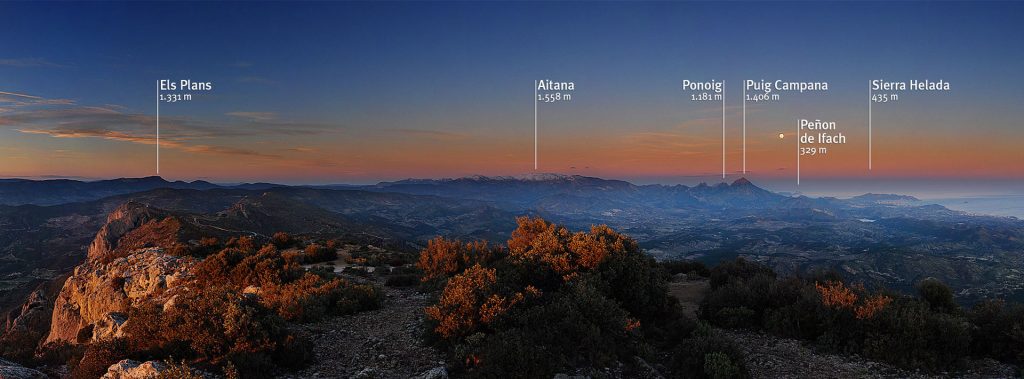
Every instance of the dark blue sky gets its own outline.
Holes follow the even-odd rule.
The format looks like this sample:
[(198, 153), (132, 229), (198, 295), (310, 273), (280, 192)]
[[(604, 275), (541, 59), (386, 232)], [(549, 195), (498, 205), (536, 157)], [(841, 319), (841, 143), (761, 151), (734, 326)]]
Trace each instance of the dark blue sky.
[[(687, 103), (678, 87), (682, 78), (726, 80), (730, 160), (735, 163), (740, 82), (746, 78), (829, 81), (829, 94), (793, 96), (776, 105), (752, 109), (748, 132), (762, 155), (760, 173), (770, 176), (788, 168), (789, 151), (767, 138), (787, 130), (794, 117), (826, 117), (846, 121), (861, 153), (867, 79), (941, 79), (952, 81), (955, 91), (947, 96), (910, 96), (897, 107), (879, 110), (880, 123), (893, 139), (915, 136), (936, 142), (912, 145), (913, 151), (942, 150), (955, 141), (972, 144), (979, 133), (998, 141), (999, 146), (971, 145), (968, 159), (983, 175), (994, 176), (991, 162), (1022, 158), (1004, 144), (1024, 137), (1015, 113), (1024, 98), (1023, 4), (1002, 2), (650, 3), (499, 3), (288, 3), (0, 3), (0, 91), (72, 101), (74, 106), (108, 107), (126, 115), (152, 116), (156, 80), (183, 78), (214, 81), (215, 90), (203, 99), (160, 110), (168, 117), (180, 117), (178, 154), (169, 151), (166, 176), (309, 181), (375, 180), (409, 176), (449, 176), (475, 173), (514, 174), (532, 170), (532, 81), (541, 78), (576, 81), (579, 89), (574, 103), (543, 110), (545, 171), (567, 172), (575, 167), (592, 167), (590, 174), (639, 178), (703, 175), (718, 165), (712, 139), (717, 129), (684, 126), (708, 116), (706, 106)], [(66, 120), (36, 117), (30, 125), (9, 122), (0, 129), (0, 142), (13, 149), (0, 174), (112, 175), (99, 166), (151, 150), (135, 139), (149, 136), (148, 123), (124, 126), (117, 135), (49, 132)], [(643, 145), (616, 152), (618, 141), (631, 141), (634, 132), (672, 134), (694, 154), (666, 155), (630, 160)], [(880, 170), (891, 175), (949, 176), (949, 172), (917, 161), (880, 143)], [(31, 171), (19, 171), (25, 160), (54, 149), (85, 154), (94, 166), (29, 165)], [(832, 162), (808, 169), (829, 177), (863, 176), (848, 163)], [(247, 127), (236, 114), (272, 119), (240, 137), (232, 131)], [(262, 160), (291, 162), (270, 167), (265, 174), (226, 174), (268, 164)], [(144, 174), (152, 164), (125, 167), (126, 172)], [(270, 142), (296, 150), (268, 152)], [(287, 133), (287, 126), (308, 130), (309, 134)], [(466, 158), (494, 153), (471, 165)], [(852, 153), (834, 159), (864, 160)]]

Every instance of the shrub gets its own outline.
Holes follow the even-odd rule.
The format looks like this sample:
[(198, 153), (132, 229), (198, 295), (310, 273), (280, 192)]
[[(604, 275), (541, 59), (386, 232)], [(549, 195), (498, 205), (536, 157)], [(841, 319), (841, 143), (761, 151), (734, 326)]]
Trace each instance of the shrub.
[[(219, 253), (209, 256), (194, 269), (194, 280), (201, 285), (224, 283), (239, 292), (251, 286), (258, 289), (259, 301), (276, 312), (286, 320), (304, 322), (314, 321), (328, 315), (346, 314), (380, 307), (380, 293), (371, 286), (360, 286), (326, 273), (303, 270), (298, 260), (282, 254), (276, 246), (269, 244), (256, 252), (248, 252), (235, 248), (226, 248)], [(318, 247), (314, 250), (323, 250)]]
[(992, 357), (999, 360), (1020, 365), (1024, 363), (1024, 305), (1018, 304), (1007, 304), (1001, 300), (987, 300), (975, 304), (967, 315), (973, 326), (971, 351), (974, 355)]
[(350, 314), (366, 310), (377, 309), (382, 305), (384, 299), (382, 293), (376, 288), (370, 285), (348, 285), (341, 288), (340, 298), (335, 301), (335, 312), (340, 315)]
[(304, 249), (304, 253), (302, 257), (302, 261), (307, 264), (331, 261), (336, 260), (338, 257), (337, 250), (314, 243), (309, 245)]
[(741, 370), (739, 366), (733, 362), (727, 354), (720, 352), (712, 352), (704, 355), (704, 367), (703, 372), (708, 378), (717, 379), (731, 379), (740, 377)]
[(449, 350), (452, 370), (469, 377), (546, 377), (578, 367), (606, 367), (616, 362), (633, 362), (636, 355), (659, 360), (652, 352), (656, 345), (670, 350), (693, 331), (692, 322), (684, 318), (677, 301), (669, 296), (665, 273), (655, 261), (641, 252), (635, 241), (604, 226), (594, 226), (587, 232), (573, 232), (538, 218), (517, 218), (519, 226), (512, 234), (506, 249), (472, 247), (487, 245), (480, 242), (474, 245), (436, 238), (421, 254), (419, 266), (428, 278), (444, 283), (436, 302), (426, 309), (428, 330), (441, 346)]
[(240, 237), (234, 237), (228, 240), (228, 242), (224, 244), (226, 248), (232, 248), (237, 249), (244, 252), (252, 252), (256, 250), (256, 246), (255, 242), (252, 237), (248, 236), (242, 236)]
[[(712, 268), (711, 288), (701, 306), (701, 316), (715, 324), (727, 327), (758, 327), (780, 335), (815, 341), (819, 347), (833, 351), (859, 354), (905, 367), (932, 370), (956, 369), (972, 349), (972, 334), (978, 334), (953, 300), (951, 291), (939, 281), (925, 281), (919, 287), (921, 299), (868, 290), (861, 285), (849, 286), (833, 273), (803, 278), (793, 277), (777, 279), (768, 268), (740, 259)], [(978, 306), (976, 325), (987, 323), (994, 330), (1012, 330), (1004, 326), (997, 326), (1000, 312), (998, 306)], [(1000, 350), (1012, 340), (992, 343), (974, 343), (976, 350)]]
[(955, 302), (952, 290), (947, 286), (936, 279), (931, 278), (920, 282), (917, 287), (919, 295), (923, 300), (927, 302), (932, 310), (938, 312), (951, 313), (960, 309), (959, 305)]
[(205, 376), (189, 367), (184, 361), (176, 362), (172, 360), (168, 360), (163, 363), (167, 366), (164, 370), (158, 373), (155, 379), (205, 379)]
[(750, 279), (758, 275), (766, 275), (774, 278), (775, 274), (770, 268), (747, 260), (741, 257), (734, 260), (723, 262), (711, 270), (710, 281), (711, 288), (716, 288), (724, 285), (731, 281)]
[(606, 367), (618, 359), (636, 354), (636, 330), (629, 329), (628, 315), (612, 301), (587, 282), (574, 282), (567, 291), (553, 296), (558, 298), (518, 311), (490, 333), (476, 333), (463, 340), (462, 345), (456, 347), (456, 360), (473, 377), (551, 377), (562, 368), (577, 365), (596, 367)]
[(446, 239), (441, 236), (429, 241), (427, 246), (420, 255), (416, 266), (423, 271), (422, 281), (426, 282), (446, 279), (478, 263), (486, 263), (496, 258), (498, 253), (485, 242), (479, 242), (463, 243)]
[[(496, 274), (494, 269), (487, 269), (478, 264), (451, 278), (445, 287), (437, 304), (427, 307), (425, 311), (428, 317), (438, 324), (432, 329), (443, 338), (450, 339), (463, 336), (472, 333), (481, 322), (485, 312), (484, 305), (490, 301), (491, 296), (496, 296), (491, 287), (496, 283)], [(489, 318), (494, 318), (492, 314)]]
[(271, 238), (271, 242), (279, 249), (284, 249), (290, 247), (297, 242), (287, 233), (283, 232), (275, 232)]
[(934, 370), (956, 368), (969, 353), (970, 339), (969, 327), (963, 318), (949, 314), (932, 312), (927, 302), (911, 299), (901, 299), (874, 318), (865, 323), (862, 352), (867, 357), (887, 361), (901, 366)]
[(312, 355), (312, 347), (287, 329), (285, 323), (276, 313), (260, 304), (256, 299), (242, 295), (228, 287), (222, 286), (178, 295), (174, 305), (166, 310), (154, 305), (133, 309), (125, 328), (131, 350), (135, 354), (158, 357), (170, 357), (201, 360), (215, 364), (233, 362), (245, 377), (268, 372), (268, 367), (301, 364), (309, 360), (295, 358)]
[(852, 309), (858, 297), (854, 292), (845, 286), (842, 282), (836, 281), (830, 281), (823, 284), (815, 283), (815, 287), (821, 297), (821, 301), (825, 306), (836, 309)]
[(676, 349), (672, 351), (669, 366), (671, 378), (743, 378), (748, 376), (746, 369), (740, 360), (735, 358), (742, 355), (731, 342), (707, 329), (697, 328), (704, 331), (682, 341)]

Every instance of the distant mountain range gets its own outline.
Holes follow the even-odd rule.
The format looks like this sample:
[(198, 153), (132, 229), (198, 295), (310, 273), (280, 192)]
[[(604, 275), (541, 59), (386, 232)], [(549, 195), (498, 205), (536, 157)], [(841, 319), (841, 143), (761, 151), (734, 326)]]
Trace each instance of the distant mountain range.
[(265, 183), (243, 184), (227, 186), (217, 185), (209, 182), (198, 180), (190, 182), (180, 181), (168, 181), (158, 176), (137, 178), (125, 178), (95, 181), (84, 181), (65, 179), (41, 180), (17, 179), (5, 179), (0, 182), (0, 205), (22, 205), (26, 204), (41, 205), (52, 205), (94, 200), (106, 197), (161, 188), (205, 190), (215, 188), (260, 189), (272, 188), (279, 185)]
[(745, 179), (738, 179), (731, 184), (721, 183), (714, 185), (702, 184), (691, 187), (683, 185), (635, 185), (629, 182), (574, 175), (538, 174), (522, 177), (486, 177), (478, 176), (454, 179), (426, 180), (406, 180), (394, 182), (384, 182), (363, 189), (369, 190), (472, 199), (490, 202), (500, 207), (511, 210), (535, 210), (566, 214), (600, 214), (615, 209), (637, 209), (644, 208), (677, 209), (717, 207), (765, 207), (784, 201), (786, 197), (760, 188)]
[(288, 186), (265, 183), (220, 185), (202, 181), (167, 181), (158, 177), (120, 179), (89, 182), (70, 180), (1, 180), (0, 189), (0, 309), (8, 292), (22, 295), (35, 284), (64, 274), (84, 257), (87, 246), (110, 212), (129, 201), (164, 209), (207, 229), (229, 233), (269, 235), (277, 231), (350, 238), (414, 251), (434, 236), (441, 235), (469, 240), (504, 241), (518, 215), (539, 215), (577, 230), (604, 223), (637, 239), (648, 253), (659, 259), (694, 259), (712, 262), (741, 255), (768, 265), (780, 272), (833, 269), (854, 279), (909, 290), (920, 278), (937, 277), (952, 285), (964, 299), (992, 296), (1024, 296), (1024, 221), (1011, 218), (972, 216), (927, 203), (909, 196), (868, 194), (848, 199), (789, 196), (767, 191), (742, 178), (730, 183), (683, 185), (637, 185), (624, 181), (573, 175), (538, 174), (520, 177), (471, 177), (451, 179), (412, 179), (361, 186)]

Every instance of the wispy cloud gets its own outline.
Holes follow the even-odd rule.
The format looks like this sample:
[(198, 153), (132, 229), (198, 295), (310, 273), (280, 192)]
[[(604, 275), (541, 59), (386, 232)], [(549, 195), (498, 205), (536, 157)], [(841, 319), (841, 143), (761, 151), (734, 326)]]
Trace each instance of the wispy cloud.
[(55, 63), (42, 58), (0, 58), (0, 66), (16, 67), (21, 68), (32, 68), (36, 67), (53, 68), (64, 68), (69, 66)]
[(250, 120), (263, 121), (273, 120), (277, 118), (277, 114), (272, 112), (255, 112), (240, 111), (236, 112), (230, 112), (225, 114), (229, 116)]
[(24, 93), (0, 90), (0, 113), (12, 111), (24, 108), (61, 105), (71, 105), (76, 103), (73, 100), (67, 99), (49, 99)]
[(50, 129), (46, 130), (40, 129), (17, 129), (19, 132), (31, 134), (40, 134), (47, 135), (58, 138), (85, 138), (90, 137), (121, 141), (150, 144), (151, 143), (155, 144), (155, 139), (149, 137), (135, 136), (120, 132), (108, 130), (96, 129), (92, 130), (88, 129), (62, 129)]
[[(46, 135), (56, 138), (90, 138), (149, 145), (155, 144), (155, 132), (156, 118), (152, 115), (127, 112), (125, 108), (117, 105), (90, 106), (78, 105), (75, 101), (66, 99), (50, 99), (18, 92), (0, 91), (0, 127), (11, 128), (26, 134)], [(276, 114), (269, 112), (231, 112), (230, 116), (241, 119), (227, 122), (214, 122), (178, 116), (164, 116), (160, 117), (161, 135), (161, 147), (196, 153), (272, 158), (279, 158), (282, 156), (254, 149), (235, 147), (238, 143), (237, 137), (251, 137), (309, 135), (335, 132), (339, 129), (337, 125), (279, 120)], [(280, 146), (278, 151), (287, 150), (287, 146)], [(226, 141), (230, 143), (216, 143)]]
[[(58, 138), (95, 138), (149, 145), (156, 145), (155, 136), (132, 135), (127, 133), (101, 129), (51, 129), (47, 130), (35, 129), (17, 129), (22, 133), (47, 135)], [(189, 152), (198, 153), (247, 156), (267, 158), (279, 158), (280, 155), (268, 154), (252, 150), (221, 146), (204, 145), (200, 144), (193, 145), (187, 144), (179, 140), (169, 139), (164, 139), (160, 141), (161, 147), (176, 149)]]
[(0, 95), (12, 96), (17, 97), (31, 99), (42, 99), (41, 97), (24, 94), (9, 92), (4, 91), (0, 91)]
[[(156, 119), (151, 115), (125, 112), (114, 107), (73, 106), (73, 103), (58, 102), (42, 99), (30, 104), (14, 105), (14, 110), (6, 113), (0, 118), (0, 127), (11, 126), (29, 129), (48, 129), (55, 125), (67, 130), (91, 130), (102, 129), (127, 132), (155, 127)], [(162, 132), (168, 137), (175, 137), (185, 139), (257, 136), (274, 135), (310, 135), (334, 132), (339, 129), (337, 125), (280, 120), (269, 118), (269, 114), (259, 115), (252, 111), (243, 127), (235, 122), (214, 122), (178, 116), (164, 116), (160, 118)], [(56, 105), (42, 108), (34, 107), (41, 104)]]
[(432, 130), (412, 129), (404, 128), (392, 128), (382, 130), (391, 133), (395, 133), (408, 136), (417, 137), (424, 137), (439, 140), (457, 140), (469, 138), (469, 135), (460, 133)]

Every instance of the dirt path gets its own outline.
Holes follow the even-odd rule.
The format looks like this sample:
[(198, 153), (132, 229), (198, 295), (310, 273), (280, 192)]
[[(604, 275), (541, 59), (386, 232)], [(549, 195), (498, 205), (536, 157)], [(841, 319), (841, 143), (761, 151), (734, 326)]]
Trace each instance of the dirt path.
[(696, 319), (699, 309), (699, 305), (703, 298), (705, 293), (709, 287), (709, 282), (706, 280), (689, 280), (687, 281), (674, 281), (669, 283), (669, 294), (677, 298), (680, 302), (685, 314)]
[(381, 309), (331, 319), (300, 327), (310, 334), (315, 346), (316, 361), (301, 371), (287, 374), (284, 378), (309, 378), (313, 377), (342, 378), (410, 378), (444, 365), (444, 357), (435, 349), (424, 345), (422, 341), (422, 310), (428, 298), (412, 289), (400, 289), (383, 287), (387, 297)]

